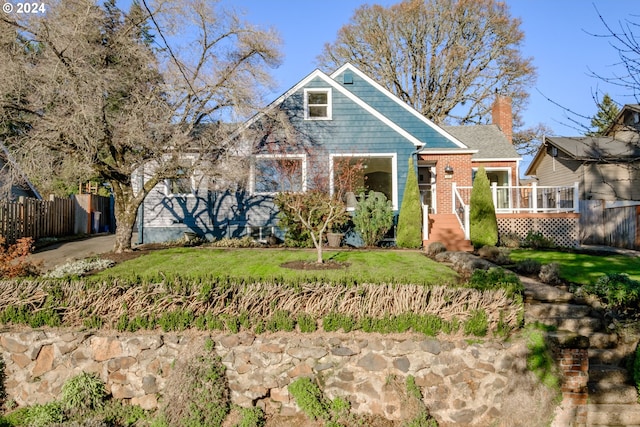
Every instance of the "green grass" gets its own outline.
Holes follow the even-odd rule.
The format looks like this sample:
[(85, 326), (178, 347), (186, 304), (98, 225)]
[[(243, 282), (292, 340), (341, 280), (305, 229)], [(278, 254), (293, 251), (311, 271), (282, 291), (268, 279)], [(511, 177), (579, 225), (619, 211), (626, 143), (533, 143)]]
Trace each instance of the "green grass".
[(325, 270), (298, 270), (281, 267), (283, 263), (294, 261), (304, 261), (313, 262), (316, 257), (315, 251), (296, 249), (223, 249), (201, 248), (173, 248), (153, 252), (119, 264), (92, 276), (97, 279), (117, 278), (133, 280), (137, 277), (149, 280), (176, 277), (190, 278), (225, 277), (259, 279), (264, 280), (275, 279), (286, 281), (298, 282), (302, 279), (337, 282), (342, 281), (364, 283), (448, 284), (457, 282), (457, 274), (446, 266), (436, 262), (416, 251), (375, 250), (335, 251), (325, 251), (325, 260), (349, 264), (349, 268)]
[(562, 279), (573, 283), (584, 284), (595, 283), (598, 278), (609, 273), (625, 273), (635, 280), (640, 280), (640, 257), (633, 257), (622, 255), (598, 255), (559, 251), (546, 251), (521, 249), (511, 251), (511, 260), (516, 261), (527, 259), (534, 259), (544, 264), (548, 264), (554, 262), (560, 264), (560, 275)]

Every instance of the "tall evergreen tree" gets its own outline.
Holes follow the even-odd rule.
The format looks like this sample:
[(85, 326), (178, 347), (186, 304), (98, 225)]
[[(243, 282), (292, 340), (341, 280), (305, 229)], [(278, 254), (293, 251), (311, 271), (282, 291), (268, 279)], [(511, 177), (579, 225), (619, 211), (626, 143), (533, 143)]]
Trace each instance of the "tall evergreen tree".
[(479, 248), (483, 246), (495, 246), (498, 241), (498, 230), (497, 219), (491, 193), (490, 184), (484, 167), (480, 167), (475, 176), (471, 193), (470, 204), (470, 238), (471, 242), (475, 248)]
[(586, 133), (589, 136), (599, 136), (603, 135), (613, 122), (618, 115), (620, 110), (616, 103), (612, 99), (609, 94), (605, 94), (603, 97), (601, 102), (597, 103), (598, 109), (596, 113), (591, 119), (591, 127), (595, 129)]
[(422, 244), (422, 235), (421, 231), (422, 223), (422, 216), (420, 198), (420, 194), (412, 156), (409, 158), (408, 173), (403, 198), (399, 215), (396, 243), (398, 247), (407, 248), (419, 248)]

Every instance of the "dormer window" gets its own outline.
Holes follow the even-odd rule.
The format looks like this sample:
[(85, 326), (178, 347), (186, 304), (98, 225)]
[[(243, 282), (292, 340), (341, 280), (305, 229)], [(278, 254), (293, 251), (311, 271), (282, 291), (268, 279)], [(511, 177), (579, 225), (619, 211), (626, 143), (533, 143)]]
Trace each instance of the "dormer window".
[(331, 120), (331, 89), (305, 89), (304, 93), (305, 99), (305, 119), (310, 120)]

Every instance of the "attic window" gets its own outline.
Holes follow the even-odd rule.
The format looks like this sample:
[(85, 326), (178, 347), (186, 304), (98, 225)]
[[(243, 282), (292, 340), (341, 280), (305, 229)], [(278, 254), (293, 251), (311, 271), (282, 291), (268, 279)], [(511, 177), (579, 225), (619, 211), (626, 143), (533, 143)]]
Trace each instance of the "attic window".
[(305, 106), (305, 120), (330, 120), (332, 112), (331, 109), (331, 89), (305, 89), (304, 93), (305, 99), (304, 98)]
[(343, 74), (343, 82), (345, 85), (349, 84), (353, 84), (353, 76), (351, 73), (347, 72)]

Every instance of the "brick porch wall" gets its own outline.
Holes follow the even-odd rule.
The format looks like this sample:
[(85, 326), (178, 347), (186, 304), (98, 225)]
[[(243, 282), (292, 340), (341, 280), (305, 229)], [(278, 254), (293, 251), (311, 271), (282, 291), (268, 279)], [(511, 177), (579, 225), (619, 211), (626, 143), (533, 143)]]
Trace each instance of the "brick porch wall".
[[(435, 163), (436, 167), (436, 182), (437, 212), (450, 214), (452, 211), (452, 183), (454, 182), (459, 186), (472, 186), (472, 167), (471, 154), (419, 154), (419, 161), (425, 161)], [(453, 174), (447, 175), (444, 170), (447, 165), (453, 167)]]

